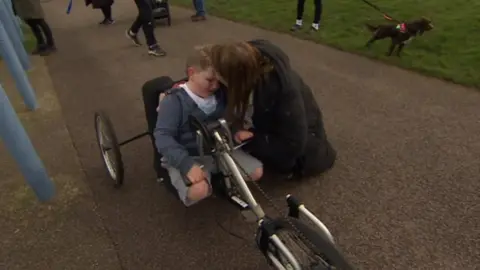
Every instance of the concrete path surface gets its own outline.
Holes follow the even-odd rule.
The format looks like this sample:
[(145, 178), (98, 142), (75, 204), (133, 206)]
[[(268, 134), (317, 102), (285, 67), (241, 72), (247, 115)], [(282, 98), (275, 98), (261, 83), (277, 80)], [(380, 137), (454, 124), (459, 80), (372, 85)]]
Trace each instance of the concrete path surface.
[(4, 63), (0, 63), (0, 81), (17, 113), (37, 152), (44, 164), (51, 178), (55, 182), (57, 194), (53, 200), (47, 203), (39, 203), (25, 181), (18, 167), (5, 148), (0, 139), (0, 269), (11, 270), (41, 269), (64, 270), (104, 269), (108, 270), (119, 269), (119, 263), (114, 245), (110, 239), (90, 190), (85, 181), (85, 174), (82, 169), (64, 120), (61, 108), (44, 60), (40, 57), (31, 57), (33, 69), (29, 73), (30, 82), (35, 86), (39, 109), (33, 112), (27, 111), (13, 80)]
[[(75, 146), (105, 225), (109, 230), (123, 269), (135, 270), (160, 269), (267, 269), (264, 260), (253, 244), (253, 225), (244, 222), (233, 208), (213, 199), (187, 210), (155, 182), (151, 158), (151, 146), (146, 138), (122, 148), (126, 171), (126, 185), (120, 190), (114, 190), (105, 173), (96, 144), (93, 123), (94, 112), (101, 109), (109, 114), (121, 139), (143, 132), (146, 125), (141, 99), (140, 88), (145, 81), (157, 76), (168, 75), (177, 78), (183, 75), (185, 52), (197, 44), (217, 42), (228, 39), (242, 40), (261, 37), (272, 40), (289, 54), (293, 65), (313, 88), (324, 113), (327, 132), (340, 157), (335, 168), (325, 176), (293, 185), (280, 182), (267, 184), (265, 188), (279, 206), (284, 207), (283, 195), (291, 192), (301, 198), (331, 229), (348, 258), (361, 269), (477, 269), (480, 264), (480, 184), (478, 180), (480, 151), (480, 97), (479, 92), (425, 77), (306, 41), (215, 18), (196, 24), (189, 21), (190, 11), (172, 8), (173, 23), (171, 27), (160, 26), (155, 30), (159, 41), (169, 54), (166, 58), (156, 59), (147, 56), (145, 48), (132, 47), (123, 34), (137, 15), (133, 1), (117, 0), (113, 10), (117, 23), (108, 27), (97, 26), (102, 14), (76, 2), (71, 15), (65, 15), (65, 2), (55, 0), (43, 5), (58, 42), (59, 52), (46, 59)], [(245, 241), (229, 236), (218, 224), (249, 240)], [(266, 207), (270, 214), (276, 214), (271, 207)]]

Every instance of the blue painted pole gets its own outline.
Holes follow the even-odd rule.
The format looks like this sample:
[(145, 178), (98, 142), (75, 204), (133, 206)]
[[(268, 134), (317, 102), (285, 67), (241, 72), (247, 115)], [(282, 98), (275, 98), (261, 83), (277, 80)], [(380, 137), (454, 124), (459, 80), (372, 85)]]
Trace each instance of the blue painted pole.
[(52, 199), (55, 194), (55, 186), (49, 177), (43, 164), (35, 150), (29, 138), (9, 100), (3, 88), (0, 83), (0, 137), (3, 141), (8, 151), (16, 161), (21, 171), (25, 178), (27, 183), (33, 190), (38, 199), (43, 202)]
[(12, 23), (15, 27), (16, 32), (22, 39), (22, 33), (21, 28), (16, 16), (13, 11), (13, 3), (10, 1), (12, 0), (0, 0), (1, 3), (0, 4), (4, 5), (6, 14), (9, 16), (7, 17)]
[(18, 89), (26, 105), (29, 110), (35, 110), (38, 106), (35, 93), (21, 64), (19, 59), (16, 55), (12, 44), (9, 40), (5, 29), (3, 26), (2, 22), (0, 22), (0, 55), (4, 60), (11, 73), (15, 80)]
[(23, 23), (21, 19), (15, 15), (14, 15), (17, 27), (19, 30), (20, 36), (22, 41), (25, 42), (26, 40), (25, 36), (21, 27), (22, 23)]
[(11, 16), (11, 12), (7, 12), (7, 4), (4, 3), (5, 0), (0, 0), (1, 4), (0, 5), (0, 23), (2, 23), (4, 28), (14, 47), (14, 49), (21, 63), (24, 70), (26, 71), (30, 69), (30, 60), (19, 34), (16, 28), (15, 23), (15, 17)]
[(25, 37), (21, 28), (21, 19), (16, 16), (13, 11), (13, 5), (12, 0), (0, 0), (1, 1), (5, 3), (7, 7), (7, 10), (13, 19), (14, 21), (14, 23), (17, 29), (17, 31), (22, 41), (25, 41)]

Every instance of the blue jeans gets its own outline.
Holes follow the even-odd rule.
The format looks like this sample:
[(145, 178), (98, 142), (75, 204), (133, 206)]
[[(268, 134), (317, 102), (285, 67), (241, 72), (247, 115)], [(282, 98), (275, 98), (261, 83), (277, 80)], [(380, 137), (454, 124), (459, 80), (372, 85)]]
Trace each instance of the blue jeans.
[(193, 4), (194, 7), (196, 11), (196, 15), (199, 16), (205, 16), (206, 13), (205, 10), (204, 0), (192, 0)]

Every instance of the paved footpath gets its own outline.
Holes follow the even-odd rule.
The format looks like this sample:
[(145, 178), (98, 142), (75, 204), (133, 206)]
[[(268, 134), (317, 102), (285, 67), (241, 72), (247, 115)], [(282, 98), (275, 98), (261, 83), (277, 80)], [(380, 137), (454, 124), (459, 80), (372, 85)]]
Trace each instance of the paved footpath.
[(98, 210), (115, 244), (123, 269), (266, 269), (265, 261), (254, 248), (253, 243), (234, 238), (220, 229), (217, 223), (251, 240), (254, 228), (245, 222), (228, 206), (212, 200), (187, 210), (155, 182), (151, 164), (151, 146), (146, 138), (131, 144), (122, 149), (126, 170), (126, 184), (122, 190), (114, 190), (107, 179), (96, 144), (93, 125), (93, 113), (101, 108), (110, 115), (119, 137), (124, 138), (142, 132), (146, 126), (139, 87), (147, 80), (160, 75), (183, 76), (185, 52), (197, 44), (233, 39), (267, 38), (280, 45), (290, 56), (293, 64), (315, 90), (316, 97), (323, 110), (328, 134), (340, 155), (336, 167), (322, 178), (304, 182), (296, 186), (279, 183), (274, 189), (271, 183), (265, 187), (279, 205), (287, 191), (297, 195), (331, 228), (340, 246), (351, 260), (362, 269), (474, 269), (480, 265), (480, 184), (478, 180), (480, 149), (480, 95), (476, 91), (425, 77), (283, 34), (274, 33), (212, 17), (207, 22), (194, 24), (189, 21), (191, 12), (173, 7), (173, 26), (156, 28), (157, 37), (169, 54), (165, 59), (147, 57), (145, 49), (132, 47), (123, 34), (136, 15), (133, 1), (117, 0), (113, 9), (117, 23), (109, 27), (101, 27), (96, 24), (101, 18), (100, 12), (83, 6), (81, 1), (76, 4), (71, 15), (65, 15), (65, 1), (54, 0), (44, 5), (58, 43), (59, 52), (46, 60), (74, 143), (98, 205)]

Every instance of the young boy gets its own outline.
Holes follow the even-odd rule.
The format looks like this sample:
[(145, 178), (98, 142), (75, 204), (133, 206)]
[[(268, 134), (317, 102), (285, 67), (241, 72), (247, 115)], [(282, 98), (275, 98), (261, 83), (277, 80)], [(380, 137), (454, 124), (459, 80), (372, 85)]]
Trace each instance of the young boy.
[[(170, 177), (170, 181), (177, 191), (180, 199), (188, 207), (209, 196), (211, 191), (210, 173), (215, 172), (216, 167), (212, 156), (199, 157), (195, 134), (190, 128), (187, 117), (192, 114), (202, 121), (211, 121), (223, 117), (226, 106), (226, 91), (220, 88), (214, 71), (205, 53), (205, 48), (194, 50), (194, 53), (187, 59), (187, 69), (188, 81), (177, 89), (172, 89), (171, 94), (166, 95), (160, 102), (156, 127), (154, 133), (155, 141), (157, 149), (163, 157), (165, 165)], [(263, 167), (260, 161), (240, 150), (236, 150), (232, 154), (239, 164), (250, 176), (254, 180), (259, 180), (263, 173)], [(183, 177), (187, 177), (193, 184), (188, 188), (183, 181)]]

